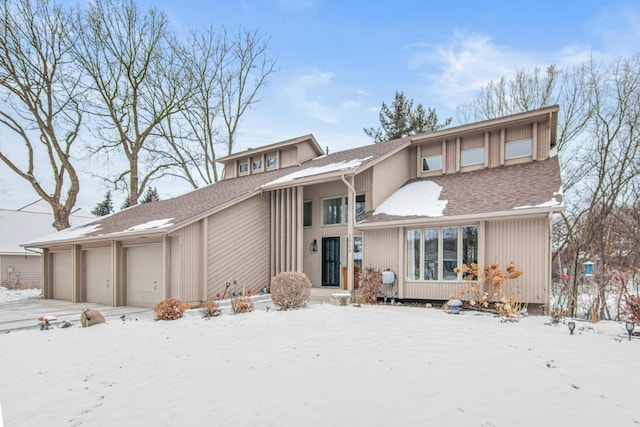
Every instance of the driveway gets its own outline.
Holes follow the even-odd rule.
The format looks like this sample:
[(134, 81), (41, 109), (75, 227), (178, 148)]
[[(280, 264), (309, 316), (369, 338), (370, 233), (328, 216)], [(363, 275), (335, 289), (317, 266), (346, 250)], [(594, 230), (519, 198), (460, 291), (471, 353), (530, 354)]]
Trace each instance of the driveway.
[(0, 334), (13, 330), (32, 328), (38, 328), (40, 323), (37, 319), (43, 316), (54, 316), (56, 320), (49, 322), (55, 327), (59, 327), (65, 321), (79, 325), (81, 312), (85, 309), (90, 308), (101, 312), (107, 322), (117, 320), (123, 315), (137, 317), (153, 317), (153, 311), (148, 309), (124, 306), (115, 307), (92, 303), (73, 303), (68, 301), (45, 299), (29, 299), (12, 302), (0, 303)]

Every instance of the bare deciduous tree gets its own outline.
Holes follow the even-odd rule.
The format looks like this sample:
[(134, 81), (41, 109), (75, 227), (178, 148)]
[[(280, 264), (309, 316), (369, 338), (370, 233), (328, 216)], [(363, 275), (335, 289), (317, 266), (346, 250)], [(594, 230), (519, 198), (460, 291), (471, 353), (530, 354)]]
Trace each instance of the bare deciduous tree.
[[(69, 40), (70, 34), (67, 17), (57, 5), (45, 0), (1, 0), (0, 5), (0, 81), (0, 124), (10, 131), (15, 139), (3, 142), (0, 152), (0, 158), (11, 171), (30, 183), (38, 195), (51, 206), (54, 217), (53, 226), (58, 230), (69, 227), (69, 217), (75, 205), (80, 186), (78, 176), (72, 161), (74, 143), (77, 138), (82, 119), (79, 100), (81, 95), (78, 89), (78, 77), (69, 54)], [(47, 183), (53, 175), (53, 188), (47, 187)]]
[(144, 190), (153, 179), (160, 177), (169, 165), (154, 149), (154, 135), (160, 123), (184, 107), (191, 86), (183, 83), (187, 77), (184, 66), (175, 50), (176, 45), (168, 28), (168, 20), (164, 14), (153, 8), (143, 14), (133, 1), (97, 0), (86, 10), (78, 9), (75, 20), (77, 37), (74, 53), (75, 58), (89, 78), (85, 83), (90, 91), (92, 104), (91, 113), (96, 118), (98, 145), (92, 147), (95, 152), (124, 154), (128, 164), (126, 170), (109, 180), (117, 186), (127, 190), (129, 203), (134, 206)]

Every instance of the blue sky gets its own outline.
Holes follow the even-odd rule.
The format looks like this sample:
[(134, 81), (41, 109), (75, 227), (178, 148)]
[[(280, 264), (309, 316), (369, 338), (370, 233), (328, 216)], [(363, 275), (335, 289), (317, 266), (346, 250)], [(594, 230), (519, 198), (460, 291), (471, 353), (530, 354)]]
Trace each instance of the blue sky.
[[(260, 103), (243, 118), (238, 136), (238, 150), (254, 147), (312, 133), (321, 145), (333, 152), (370, 143), (362, 128), (379, 126), (378, 115), (382, 101), (391, 102), (396, 89), (426, 106), (435, 107), (441, 119), (455, 115), (455, 107), (472, 99), (483, 84), (520, 69), (554, 64), (564, 67), (583, 62), (591, 58), (606, 60), (640, 51), (640, 1), (541, 1), (525, 3), (510, 1), (483, 1), (431, 2), (427, 1), (363, 2), (309, 0), (169, 1), (138, 1), (142, 7), (155, 6), (165, 11), (178, 34), (211, 24), (217, 27), (257, 29), (270, 39), (270, 55), (276, 59), (279, 71), (271, 76)], [(0, 208), (18, 208), (37, 199), (36, 193), (0, 165)], [(90, 211), (101, 200), (106, 188), (85, 173), (78, 205)], [(163, 199), (189, 189), (177, 182), (158, 182), (157, 187)], [(115, 194), (118, 207), (123, 197)]]

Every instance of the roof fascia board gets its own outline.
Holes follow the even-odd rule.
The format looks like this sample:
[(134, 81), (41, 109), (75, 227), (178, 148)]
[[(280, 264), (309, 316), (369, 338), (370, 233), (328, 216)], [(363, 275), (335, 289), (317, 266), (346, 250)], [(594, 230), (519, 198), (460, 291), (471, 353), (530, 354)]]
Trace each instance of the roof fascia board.
[(515, 218), (520, 218), (528, 216), (539, 216), (562, 212), (565, 206), (557, 206), (552, 208), (539, 208), (517, 209), (492, 213), (463, 215), (446, 217), (424, 218), (413, 218), (405, 220), (400, 220), (384, 221), (372, 223), (355, 224), (356, 229), (372, 229), (391, 228), (413, 226), (426, 224), (431, 225), (439, 225), (456, 222), (475, 221), (483, 221), (492, 220), (496, 218), (504, 219)]
[(544, 118), (551, 114), (559, 112), (559, 106), (555, 105), (550, 107), (525, 112), (503, 117), (462, 125), (426, 134), (415, 136), (410, 139), (414, 143), (419, 143), (433, 140), (437, 140), (452, 136), (493, 128), (499, 128), (506, 124), (512, 124), (529, 121), (537, 117)]
[(304, 141), (310, 140), (319, 156), (325, 153), (312, 134), (308, 134), (299, 137), (263, 146), (243, 151), (216, 159), (216, 162), (221, 163), (225, 163), (240, 158), (250, 156), (253, 154), (277, 149), (288, 146), (297, 144)]

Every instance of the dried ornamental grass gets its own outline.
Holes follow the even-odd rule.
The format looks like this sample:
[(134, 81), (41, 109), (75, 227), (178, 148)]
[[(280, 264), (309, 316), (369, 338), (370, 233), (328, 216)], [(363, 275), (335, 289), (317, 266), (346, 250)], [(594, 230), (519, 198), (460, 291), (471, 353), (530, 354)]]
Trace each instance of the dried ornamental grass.
[(190, 308), (190, 304), (174, 299), (167, 299), (157, 304), (154, 308), (154, 313), (156, 320), (175, 320), (181, 318), (184, 311)]
[(201, 309), (203, 314), (207, 317), (215, 317), (220, 315), (221, 314), (221, 310), (218, 301), (214, 299), (209, 299), (202, 304), (202, 308)]
[(234, 313), (245, 313), (253, 311), (254, 307), (254, 303), (252, 299), (248, 296), (237, 296), (231, 299), (231, 303), (233, 307)]
[(380, 286), (382, 279), (382, 273), (378, 270), (371, 267), (368, 267), (364, 269), (362, 276), (362, 287), (356, 291), (356, 302), (359, 304), (376, 304), (378, 295), (380, 290)]

